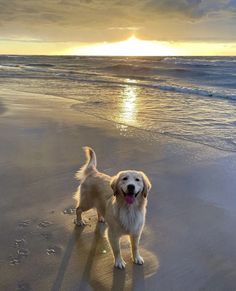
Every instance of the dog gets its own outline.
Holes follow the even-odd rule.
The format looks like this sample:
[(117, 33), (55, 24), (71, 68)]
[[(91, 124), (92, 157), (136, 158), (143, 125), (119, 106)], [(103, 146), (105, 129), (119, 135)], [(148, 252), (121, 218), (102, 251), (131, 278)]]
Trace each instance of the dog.
[(112, 177), (98, 171), (96, 155), (93, 149), (89, 147), (84, 147), (86, 158), (86, 163), (76, 174), (76, 178), (80, 181), (80, 185), (74, 197), (77, 201), (75, 225), (79, 226), (83, 226), (87, 223), (82, 219), (82, 213), (92, 208), (96, 208), (99, 222), (106, 222), (108, 226), (108, 238), (113, 252), (116, 268), (124, 269), (126, 264), (121, 254), (120, 245), (120, 238), (124, 235), (129, 235), (130, 237), (133, 261), (136, 264), (142, 265), (144, 261), (139, 252), (139, 243), (141, 235), (145, 222), (147, 199), (148, 194), (151, 188), (151, 184), (148, 178), (143, 172), (131, 170), (122, 171)]

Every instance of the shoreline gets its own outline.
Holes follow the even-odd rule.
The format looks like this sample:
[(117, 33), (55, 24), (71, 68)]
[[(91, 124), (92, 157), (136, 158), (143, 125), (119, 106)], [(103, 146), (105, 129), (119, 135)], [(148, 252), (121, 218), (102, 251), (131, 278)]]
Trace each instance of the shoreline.
[[(144, 133), (132, 128), (123, 129), (108, 121), (101, 120), (73, 110), (73, 104), (79, 102), (46, 96), (40, 99), (33, 93), (8, 92), (1, 90), (2, 104), (7, 110), (0, 115), (0, 132), (1, 136), (0, 157), (1, 170), (0, 174), (1, 192), (1, 220), (2, 228), (0, 256), (1, 270), (0, 286), (4, 291), (26, 288), (26, 290), (85, 290), (123, 290), (156, 290), (157, 286), (161, 290), (221, 290), (221, 286), (233, 291), (236, 283), (236, 253), (235, 248), (236, 236), (232, 231), (236, 221), (235, 196), (236, 183), (234, 176), (236, 165), (236, 155), (205, 146), (160, 135), (154, 138), (151, 133)], [(85, 215), (90, 225), (82, 229), (75, 229), (73, 222), (73, 193), (78, 185), (73, 175), (84, 162), (83, 145), (93, 146), (97, 154), (99, 169), (111, 175), (122, 169), (131, 168), (143, 170), (151, 179), (153, 186), (149, 199), (146, 224), (141, 241), (141, 251), (145, 260), (144, 267), (133, 266), (127, 241), (122, 242), (127, 268), (124, 272), (113, 269), (113, 260), (107, 243), (100, 235), (101, 228), (96, 226), (96, 217), (92, 210)]]
[[(15, 92), (21, 96), (24, 95), (33, 96), (43, 97), (47, 99), (45, 105), (50, 100), (59, 104), (64, 104), (67, 108), (68, 112), (78, 120), (78, 118), (83, 120), (84, 124), (89, 121), (93, 125), (97, 126), (102, 123), (101, 128), (105, 122), (105, 127), (109, 127), (113, 128), (120, 129), (120, 132), (125, 131), (133, 132), (137, 131), (138, 132), (142, 132), (150, 136), (150, 139), (155, 139), (154, 135), (157, 136), (156, 140), (158, 140), (158, 137), (169, 138), (175, 141), (190, 143), (206, 147), (227, 153), (231, 153), (235, 154), (236, 151), (212, 145), (202, 142), (186, 138), (181, 137), (171, 133), (162, 132), (156, 131), (151, 129), (143, 128), (133, 125), (131, 125), (110, 119), (104, 118), (100, 116), (84, 110), (84, 108), (82, 108), (83, 111), (82, 116), (78, 117), (78, 114), (81, 114), (80, 107), (83, 103), (75, 98), (69, 97), (65, 97), (57, 95), (46, 94), (36, 93), (25, 91), (15, 91), (11, 89), (2, 89), (0, 90), (8, 96)], [(0, 104), (0, 114), (4, 114), (8, 109), (2, 104)], [(123, 131), (121, 127), (126, 128)], [(89, 120), (85, 117), (90, 117)], [(69, 118), (68, 114), (66, 118)]]

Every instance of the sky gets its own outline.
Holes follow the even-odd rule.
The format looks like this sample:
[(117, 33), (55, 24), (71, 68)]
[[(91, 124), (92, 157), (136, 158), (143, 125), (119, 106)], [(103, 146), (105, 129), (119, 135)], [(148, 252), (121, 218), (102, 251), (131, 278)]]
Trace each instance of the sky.
[(236, 0), (112, 0), (0, 0), (0, 54), (108, 54), (133, 55), (136, 46), (136, 53), (164, 55), (236, 55)]

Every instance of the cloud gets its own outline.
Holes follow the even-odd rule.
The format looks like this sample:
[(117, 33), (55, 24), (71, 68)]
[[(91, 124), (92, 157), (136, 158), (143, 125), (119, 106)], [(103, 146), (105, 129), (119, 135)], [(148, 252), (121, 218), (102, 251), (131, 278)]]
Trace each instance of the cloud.
[(224, 0), (181, 0), (177, 1), (171, 0), (161, 0), (159, 1), (151, 0), (147, 2), (147, 7), (151, 10), (155, 10), (155, 12), (161, 12), (165, 15), (170, 15), (178, 17), (183, 17), (193, 19), (201, 18), (210, 14), (214, 12), (218, 12), (231, 11), (232, 7), (236, 5), (235, 3), (236, 1)]
[(75, 41), (84, 42), (117, 41), (130, 36), (131, 31), (136, 31), (139, 37), (147, 38), (170, 40), (200, 38), (224, 38), (234, 39), (236, 34), (236, 0), (129, 0), (43, 0), (39, 1), (31, 0), (24, 1), (14, 0), (0, 0), (0, 34), (2, 38), (35, 38), (45, 41)]

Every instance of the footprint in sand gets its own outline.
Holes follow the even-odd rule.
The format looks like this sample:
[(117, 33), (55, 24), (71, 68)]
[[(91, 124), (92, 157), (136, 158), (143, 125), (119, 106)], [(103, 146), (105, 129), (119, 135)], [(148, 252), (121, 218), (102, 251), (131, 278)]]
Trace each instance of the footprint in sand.
[(22, 247), (26, 245), (26, 240), (22, 238), (23, 239), (15, 239), (14, 245), (17, 249), (18, 248)]
[(52, 222), (46, 221), (41, 221), (38, 225), (38, 227), (43, 228), (50, 227), (48, 226), (52, 225)]
[(10, 265), (17, 265), (21, 263), (22, 259), (27, 258), (30, 252), (29, 249), (25, 247), (26, 243), (26, 240), (22, 238), (20, 239), (15, 239), (14, 243), (14, 247), (18, 250), (16, 250), (16, 254), (9, 257), (9, 261)]
[(16, 256), (17, 257), (10, 257), (9, 260), (10, 265), (16, 265), (20, 264), (20, 258)]
[(24, 248), (20, 248), (19, 250), (18, 248), (16, 255), (12, 256), (9, 257), (9, 261), (10, 265), (17, 265), (21, 263), (22, 259), (23, 259), (27, 258), (30, 253), (29, 249)]
[(21, 281), (17, 283), (17, 287), (16, 290), (19, 291), (31, 291), (32, 289), (30, 286), (30, 284), (26, 282), (22, 281)]
[(18, 227), (23, 227), (21, 228), (28, 227), (30, 224), (30, 220), (24, 220), (18, 223)]
[(44, 239), (49, 240), (52, 238), (52, 235), (53, 234), (44, 232), (40, 234)]
[(46, 251), (47, 254), (50, 255), (56, 255), (60, 253), (61, 252), (61, 248), (57, 246), (51, 246), (53, 247), (49, 247)]
[(55, 249), (51, 248), (49, 248), (46, 250), (48, 255), (52, 255), (56, 254), (56, 253)]
[(23, 257), (27, 257), (29, 255), (30, 251), (27, 249), (21, 248), (23, 249), (18, 249), (17, 254), (19, 255), (17, 256)]
[(63, 214), (70, 215), (75, 214), (76, 209), (74, 208), (76, 207), (70, 206), (68, 207), (63, 210)]

